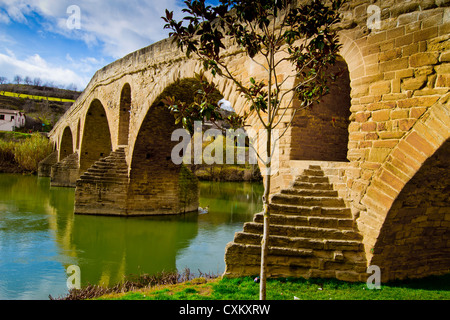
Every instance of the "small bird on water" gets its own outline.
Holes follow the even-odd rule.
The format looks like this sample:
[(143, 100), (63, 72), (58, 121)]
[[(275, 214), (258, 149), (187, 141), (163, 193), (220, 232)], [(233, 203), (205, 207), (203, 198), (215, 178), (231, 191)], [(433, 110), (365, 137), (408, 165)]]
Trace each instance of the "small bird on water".
[(208, 213), (209, 207), (209, 206), (204, 207), (206, 208), (199, 207), (198, 210), (199, 214), (204, 214)]

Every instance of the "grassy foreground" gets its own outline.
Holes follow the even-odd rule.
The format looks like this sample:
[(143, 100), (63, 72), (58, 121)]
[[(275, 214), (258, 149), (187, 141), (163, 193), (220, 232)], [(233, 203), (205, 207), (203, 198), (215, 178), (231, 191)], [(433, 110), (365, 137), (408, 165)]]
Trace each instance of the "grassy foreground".
[[(443, 276), (435, 276), (422, 279), (399, 281), (381, 285), (381, 289), (368, 289), (366, 283), (350, 283), (333, 279), (269, 279), (267, 285), (267, 300), (274, 300), (404, 300), (450, 300), (450, 274)], [(141, 289), (124, 293), (116, 293), (102, 296), (96, 299), (105, 300), (258, 300), (259, 294), (259, 283), (254, 282), (253, 277), (233, 278), (235, 279), (221, 278), (211, 279), (199, 278), (177, 284), (163, 285), (158, 285), (154, 287)]]

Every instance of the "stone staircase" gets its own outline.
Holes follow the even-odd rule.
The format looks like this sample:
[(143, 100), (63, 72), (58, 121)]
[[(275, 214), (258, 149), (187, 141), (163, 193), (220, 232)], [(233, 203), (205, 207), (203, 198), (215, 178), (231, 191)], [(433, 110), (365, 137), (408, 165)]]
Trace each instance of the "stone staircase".
[(80, 214), (115, 215), (126, 215), (127, 188), (128, 186), (128, 167), (126, 161), (126, 156), (124, 148), (119, 148), (108, 156), (97, 161), (85, 172), (80, 177), (76, 182), (75, 205), (75, 213)]
[(102, 158), (97, 161), (84, 173), (79, 178), (84, 181), (99, 182), (103, 182), (128, 183), (128, 167), (126, 161), (126, 156), (124, 148), (120, 148), (115, 151), (111, 152), (109, 156)]
[[(362, 238), (355, 225), (350, 210), (339, 196), (319, 166), (309, 166), (295, 181), (291, 186), (272, 196), (269, 207), (270, 215), (268, 270), (267, 274), (271, 277), (310, 277), (333, 278), (349, 281), (363, 281), (367, 278), (366, 263)], [(259, 275), (260, 266), (261, 242), (263, 230), (263, 213), (259, 213), (254, 216), (253, 222), (244, 223), (243, 231), (235, 234), (234, 242), (227, 245), (225, 257), (226, 266), (225, 275), (229, 276), (252, 275)]]

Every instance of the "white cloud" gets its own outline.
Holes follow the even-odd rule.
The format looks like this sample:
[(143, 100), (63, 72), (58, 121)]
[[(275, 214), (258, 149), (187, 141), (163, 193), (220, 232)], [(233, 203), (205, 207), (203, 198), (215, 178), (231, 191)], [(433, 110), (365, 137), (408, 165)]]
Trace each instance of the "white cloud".
[[(173, 10), (177, 14), (181, 12), (178, 0), (150, 0), (146, 1), (138, 0), (101, 0), (97, 1), (85, 0), (0, 0), (0, 5), (9, 15), (0, 19), (10, 19), (17, 22), (26, 23), (28, 15), (36, 11), (47, 20), (43, 25), (48, 31), (61, 34), (72, 39), (80, 39), (89, 45), (101, 44), (104, 54), (116, 58), (120, 57), (167, 37), (168, 31), (163, 29), (164, 22), (160, 17), (165, 15), (165, 9)], [(69, 29), (66, 23), (70, 16), (67, 12), (67, 8), (75, 3), (80, 9), (80, 29)]]
[(7, 14), (0, 11), (0, 23), (2, 23), (6, 24), (10, 23), (10, 19), (8, 15)]
[(11, 52), (7, 55), (0, 53), (0, 70), (2, 70), (2, 76), (7, 77), (11, 82), (16, 74), (23, 77), (27, 76), (31, 78), (39, 78), (43, 80), (43, 82), (52, 82), (55, 84), (61, 84), (66, 86), (74, 83), (79, 88), (84, 88), (87, 84), (89, 80), (89, 77), (83, 77), (69, 69), (51, 65), (37, 54), (28, 57), (22, 60), (19, 59)]
[[(101, 68), (112, 59), (117, 59), (146, 46), (167, 37), (169, 31), (163, 29), (164, 23), (160, 16), (165, 16), (165, 8), (175, 12), (175, 19), (181, 19), (181, 0), (126, 0), (95, 0), (0, 0), (0, 25), (11, 25), (15, 23), (25, 24), (35, 29), (36, 34), (43, 43), (52, 39), (52, 33), (65, 37), (66, 39), (82, 41), (87, 45), (89, 53), (84, 58), (82, 49), (75, 52), (66, 53), (62, 47), (55, 51), (64, 52), (62, 57), (51, 55), (51, 51), (46, 50), (40, 51), (24, 46), (19, 38), (12, 38), (5, 34), (0, 34), (0, 76), (6, 76), (11, 82), (15, 75), (38, 77), (48, 82), (65, 85), (73, 83), (80, 89), (85, 88), (95, 71)], [(67, 22), (71, 15), (67, 9), (74, 4), (80, 8), (80, 29), (69, 28)]]

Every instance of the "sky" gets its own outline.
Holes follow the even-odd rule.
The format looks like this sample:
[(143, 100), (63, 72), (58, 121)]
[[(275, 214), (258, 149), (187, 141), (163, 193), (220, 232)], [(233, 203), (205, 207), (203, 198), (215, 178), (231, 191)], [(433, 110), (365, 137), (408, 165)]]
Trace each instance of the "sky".
[(179, 0), (32, 0), (0, 0), (0, 75), (12, 82), (15, 76), (39, 78), (45, 83), (66, 87), (71, 85), (82, 91), (87, 85), (97, 70), (130, 53), (167, 37), (169, 32), (163, 28), (165, 22), (160, 18), (165, 15), (165, 8), (174, 11), (174, 18), (179, 21), (182, 16), (183, 1)]

